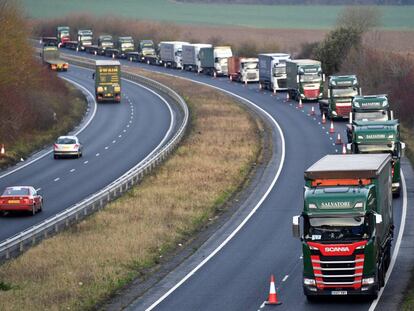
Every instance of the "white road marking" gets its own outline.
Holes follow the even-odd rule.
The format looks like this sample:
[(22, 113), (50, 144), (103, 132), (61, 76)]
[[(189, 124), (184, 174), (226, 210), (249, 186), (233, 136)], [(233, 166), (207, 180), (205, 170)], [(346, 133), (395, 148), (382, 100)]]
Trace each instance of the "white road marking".
[[(83, 126), (74, 133), (74, 135), (77, 135), (84, 131), (94, 118), (96, 114), (97, 108), (97, 103), (93, 94), (83, 86), (76, 82), (68, 78), (61, 76), (61, 78), (77, 86), (85, 91), (92, 99), (93, 111), (91, 116)], [(41, 159), (53, 152), (53, 148), (49, 150), (40, 156), (36, 158), (31, 160), (23, 165), (19, 166), (12, 170), (1, 175), (0, 174), (0, 179), (5, 177), (31, 164), (36, 162)]]
[(128, 124), (125, 126), (128, 128), (131, 126)]
[(124, 129), (123, 131), (125, 134), (126, 130), (126, 129)]
[(96, 157), (100, 156), (100, 153), (96, 153)]
[(233, 238), (245, 225), (260, 207), (274, 187), (281, 173), (284, 164), (285, 158), (285, 140), (282, 129), (274, 118), (266, 111), (251, 101), (245, 98), (234, 93), (209, 84), (169, 74), (164, 74), (171, 76), (176, 77), (213, 88), (228, 94), (235, 97), (243, 100), (263, 113), (276, 127), (281, 137), (282, 148), (281, 153), (282, 151), (281, 161), (277, 171), (274, 178), (265, 193), (256, 205), (250, 212), (247, 216), (227, 238), (212, 252), (200, 263), (191, 271), (183, 278), (163, 295), (148, 308), (145, 310), (151, 311), (164, 300), (179, 287), (184, 283), (201, 268), (233, 239)]
[(116, 140), (114, 140), (113, 139), (112, 144), (115, 144), (116, 142)]
[(41, 188), (37, 188), (36, 191), (37, 192), (41, 191), (43, 189)]
[(386, 274), (385, 281), (385, 285), (381, 289), (379, 293), (377, 298), (372, 303), (367, 311), (374, 311), (381, 297), (388, 282), (396, 261), (398, 255), (402, 240), (405, 227), (407, 210), (407, 191), (405, 179), (403, 172), (401, 170), (401, 178), (403, 194), (402, 215), (397, 239), (389, 268)]
[(130, 120), (129, 122), (131, 125), (132, 121), (132, 120)]
[(285, 276), (282, 280), (282, 282), (284, 282), (288, 279), (289, 275), (285, 275)]
[(71, 169), (70, 171), (71, 173), (75, 171), (77, 169)]
[(123, 136), (121, 134), (117, 137), (121, 138)]
[(110, 148), (107, 146), (105, 146), (105, 150), (108, 150)]
[(86, 164), (90, 161), (87, 160), (83, 162), (85, 163), (83, 164)]
[(58, 177), (53, 180), (56, 182), (60, 180), (61, 179)]

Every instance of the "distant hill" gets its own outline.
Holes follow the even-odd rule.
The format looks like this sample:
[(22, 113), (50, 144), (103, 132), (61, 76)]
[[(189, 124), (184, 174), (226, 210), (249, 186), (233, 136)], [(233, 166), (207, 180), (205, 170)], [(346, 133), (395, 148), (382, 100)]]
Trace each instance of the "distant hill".
[(175, 0), (178, 2), (197, 3), (232, 4), (254, 4), (277, 5), (414, 5), (414, 0)]

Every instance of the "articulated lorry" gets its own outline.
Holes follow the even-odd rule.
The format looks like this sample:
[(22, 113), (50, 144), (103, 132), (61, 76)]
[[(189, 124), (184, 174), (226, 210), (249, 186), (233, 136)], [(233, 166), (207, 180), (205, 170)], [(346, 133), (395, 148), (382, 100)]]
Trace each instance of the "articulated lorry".
[(195, 44), (189, 44), (183, 45), (182, 50), (182, 57), (183, 69), (186, 70), (190, 71), (201, 72), (201, 62), (199, 57), (199, 53), (201, 48), (211, 48), (212, 46), (211, 44), (207, 44), (197, 43)]
[(401, 190), (401, 169), (400, 162), (406, 145), (400, 141), (400, 137), (399, 124), (398, 120), (390, 120), (381, 122), (369, 121), (354, 121), (354, 128), (353, 132), (352, 143), (347, 145), (347, 149), (356, 154), (366, 154), (389, 153), (392, 157), (392, 191), (395, 197), (399, 197)]
[(200, 63), (202, 68), (201, 68), (204, 73), (208, 75), (217, 76), (228, 76), (228, 58), (233, 56), (233, 54), (230, 46), (216, 46), (214, 47), (209, 47), (201, 48), (199, 52)]
[(352, 110), (349, 116), (349, 122), (347, 125), (347, 135), (348, 143), (352, 142), (354, 126), (355, 121), (370, 122), (382, 122), (394, 119), (393, 112), (390, 107), (387, 95), (368, 95), (364, 96), (355, 96), (352, 102)]
[(375, 299), (384, 283), (385, 276), (391, 260), (391, 247), (394, 229), (391, 184), (391, 156), (387, 154), (359, 154), (357, 155), (327, 155), (314, 164), (305, 171), (304, 206), (302, 215), (293, 217), (293, 235), (301, 240), (303, 256), (303, 290), (308, 299), (312, 299), (318, 296), (349, 295), (365, 295)]
[(67, 71), (69, 66), (67, 62), (60, 59), (60, 53), (57, 46), (47, 46), (47, 45), (42, 48), (41, 56), (43, 63), (47, 65), (51, 70), (58, 71)]
[(321, 114), (325, 114), (328, 119), (343, 118), (348, 118), (350, 113), (352, 109), (352, 101), (354, 97), (361, 94), (361, 90), (358, 84), (358, 78), (354, 75), (343, 75), (339, 76), (330, 76), (328, 84), (328, 98), (319, 100), (319, 107)]
[(58, 46), (64, 46), (67, 41), (70, 41), (70, 27), (68, 26), (58, 26), (56, 29), (56, 36), (58, 40)]
[(96, 69), (93, 77), (95, 80), (95, 94), (97, 102), (109, 101), (116, 102), (121, 102), (121, 71), (120, 62), (116, 60), (96, 60)]
[(323, 86), (325, 78), (324, 74), (322, 72), (321, 62), (319, 61), (307, 59), (298, 59), (294, 60), (286, 60), (287, 88), (291, 99), (300, 100), (317, 100), (322, 98), (323, 94)]
[(244, 83), (253, 82), (259, 82), (259, 65), (258, 67), (259, 62), (258, 58), (249, 58), (237, 57), (233, 56), (233, 57), (228, 58), (228, 75), (232, 80), (237, 81)]
[(146, 63), (149, 64), (158, 64), (159, 60), (158, 54), (157, 54), (154, 43), (152, 40), (140, 40), (137, 47), (137, 51), (134, 51), (128, 52), (126, 56), (129, 61), (140, 62)]
[(40, 42), (42, 45), (43, 46), (58, 46), (58, 41), (57, 37), (42, 37), (40, 41)]
[(165, 67), (170, 67), (180, 69), (182, 68), (182, 49), (183, 45), (189, 44), (188, 42), (174, 41), (165, 41), (159, 43), (159, 59), (160, 57), (159, 63)]
[(85, 47), (85, 51), (92, 54), (99, 55), (111, 56), (114, 58), (116, 55), (117, 51), (114, 47), (114, 43), (113, 38), (111, 35), (100, 35), (98, 39), (98, 44), (96, 45), (92, 45)]
[(64, 44), (66, 48), (78, 51), (85, 51), (87, 47), (91, 46), (93, 41), (93, 34), (92, 30), (89, 30), (85, 29), (83, 30), (78, 30), (77, 37), (77, 41), (68, 41)]
[(286, 90), (287, 86), (286, 81), (286, 61), (291, 58), (290, 54), (282, 53), (270, 53), (266, 54), (258, 54), (259, 64), (259, 83), (263, 89), (267, 89), (272, 91), (282, 90)]

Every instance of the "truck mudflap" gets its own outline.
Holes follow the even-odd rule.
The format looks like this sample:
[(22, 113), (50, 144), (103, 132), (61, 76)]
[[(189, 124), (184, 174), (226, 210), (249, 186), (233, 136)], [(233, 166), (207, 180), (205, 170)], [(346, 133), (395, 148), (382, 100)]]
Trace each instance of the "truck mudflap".
[(363, 275), (365, 257), (364, 250), (367, 241), (362, 241), (349, 244), (323, 244), (312, 242), (307, 243), (311, 252), (311, 262), (314, 278), (304, 278), (304, 290), (306, 295), (359, 295), (371, 295), (376, 289), (376, 283), (373, 277), (368, 277)]

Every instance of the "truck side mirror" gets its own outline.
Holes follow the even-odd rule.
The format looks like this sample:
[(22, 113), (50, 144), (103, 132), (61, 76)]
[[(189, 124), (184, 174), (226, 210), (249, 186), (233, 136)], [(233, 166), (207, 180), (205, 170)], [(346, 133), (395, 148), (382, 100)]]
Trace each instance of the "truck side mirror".
[(394, 120), (394, 115), (393, 110), (390, 110), (390, 119), (393, 120)]
[(298, 74), (296, 77), (296, 82), (299, 83), (300, 79)]
[(375, 213), (374, 215), (375, 217), (375, 226), (377, 233), (382, 231), (383, 222), (382, 219), (382, 215), (380, 214)]
[(292, 229), (293, 237), (297, 238), (301, 238), (300, 225), (300, 217), (298, 214), (297, 216), (293, 216), (292, 221)]

